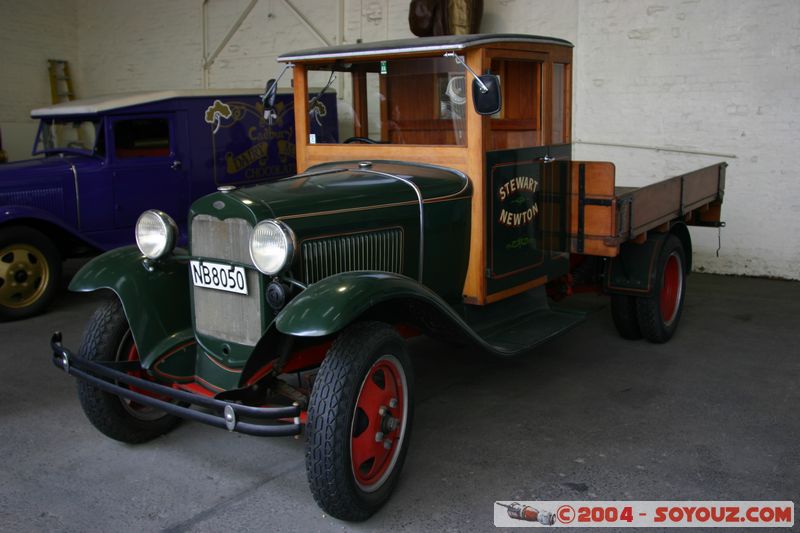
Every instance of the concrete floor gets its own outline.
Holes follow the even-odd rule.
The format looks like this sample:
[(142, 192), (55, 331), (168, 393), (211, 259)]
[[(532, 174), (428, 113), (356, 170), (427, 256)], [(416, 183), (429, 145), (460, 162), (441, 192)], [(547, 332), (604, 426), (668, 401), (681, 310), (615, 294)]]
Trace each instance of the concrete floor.
[(400, 484), (390, 502), (366, 524), (344, 524), (321, 513), (306, 487), (302, 440), (246, 437), (187, 422), (174, 432), (147, 445), (129, 446), (105, 438), (85, 421), (76, 398), (74, 380), (57, 371), (50, 361), (48, 342), (52, 330), (63, 330), (66, 345), (76, 349), (84, 324), (98, 301), (96, 296), (64, 293), (47, 315), (21, 322), (0, 324), (0, 435), (0, 531), (172, 531), (491, 531), (494, 500), (617, 500), (800, 500), (800, 347), (800, 283), (695, 274), (690, 277), (684, 316), (677, 336), (667, 345), (625, 341), (616, 336), (607, 309), (592, 314), (584, 324), (525, 358), (503, 361), (424, 338), (410, 342), (419, 393), (413, 440)]

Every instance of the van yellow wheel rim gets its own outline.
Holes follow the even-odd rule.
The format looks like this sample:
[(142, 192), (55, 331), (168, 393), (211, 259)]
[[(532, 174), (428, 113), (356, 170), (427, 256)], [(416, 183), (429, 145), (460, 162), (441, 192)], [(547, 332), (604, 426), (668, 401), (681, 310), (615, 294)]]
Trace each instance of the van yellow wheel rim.
[(35, 247), (27, 244), (12, 244), (0, 249), (0, 305), (9, 308), (22, 308), (30, 306), (41, 298), (48, 284), (50, 273), (50, 268), (42, 252)]

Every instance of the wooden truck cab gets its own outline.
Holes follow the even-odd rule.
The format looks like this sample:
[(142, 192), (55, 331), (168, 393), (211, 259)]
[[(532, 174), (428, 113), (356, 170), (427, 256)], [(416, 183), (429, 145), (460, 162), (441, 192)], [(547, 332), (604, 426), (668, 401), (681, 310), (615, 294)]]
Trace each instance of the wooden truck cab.
[[(459, 170), (469, 177), (473, 186), (470, 259), (463, 290), (464, 303), (482, 305), (493, 303), (567, 275), (570, 253), (616, 258), (623, 242), (633, 239), (644, 240), (647, 233), (675, 220), (704, 224), (719, 223), (719, 205), (724, 184), (724, 167), (717, 166), (640, 189), (616, 187), (613, 163), (571, 161), (572, 44), (560, 39), (522, 35), (464, 35), (350, 45), (286, 54), (278, 60), (294, 64), (295, 111), (298, 171), (322, 163), (350, 160), (391, 160), (432, 164)], [(309, 133), (312, 121), (321, 119), (306, 99), (308, 85), (322, 86), (336, 82), (339, 96), (344, 98), (338, 111), (340, 139), (324, 141)], [(500, 77), (502, 109), (494, 115), (479, 115), (472, 105), (473, 75), (448, 54), (459, 54), (474, 73), (493, 73)]]

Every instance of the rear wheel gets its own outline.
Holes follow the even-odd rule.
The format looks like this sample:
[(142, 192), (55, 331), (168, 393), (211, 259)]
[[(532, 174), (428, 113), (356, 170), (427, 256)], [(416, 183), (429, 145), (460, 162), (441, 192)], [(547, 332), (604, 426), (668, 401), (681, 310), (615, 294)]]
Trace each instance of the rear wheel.
[(668, 341), (676, 331), (681, 317), (685, 291), (685, 270), (686, 260), (684, 250), (681, 242), (675, 235), (669, 235), (666, 239), (659, 254), (656, 269), (655, 288), (651, 296), (636, 299), (636, 303), (638, 323), (642, 334), (647, 340), (656, 343), (663, 343)]
[(58, 250), (51, 240), (42, 233), (34, 229), (20, 226), (14, 226), (0, 230), (0, 320), (10, 320), (26, 318), (41, 313), (56, 293), (61, 274), (61, 259)]
[(322, 509), (335, 518), (353, 521), (365, 520), (386, 502), (396, 483), (408, 448), (413, 410), (411, 367), (403, 339), (388, 324), (365, 322), (353, 326), (341, 334), (328, 352), (315, 381), (308, 412), (306, 460), (307, 474), (313, 496)]
[(616, 294), (612, 294), (610, 298), (611, 302), (611, 313), (614, 324), (620, 336), (626, 339), (633, 340), (641, 339), (642, 335), (638, 323), (637, 312), (636, 297), (627, 295)]
[[(179, 419), (163, 411), (134, 402), (103, 391), (86, 382), (78, 380), (78, 394), (81, 405), (88, 419), (96, 428), (107, 436), (119, 441), (134, 444), (148, 441), (168, 432), (175, 427)], [(97, 310), (91, 318), (81, 342), (79, 353), (81, 357), (95, 361), (139, 361), (139, 355), (120, 301), (115, 297)], [(147, 378), (143, 370), (137, 370), (129, 373), (138, 377)], [(144, 391), (133, 388), (136, 392), (145, 393)]]

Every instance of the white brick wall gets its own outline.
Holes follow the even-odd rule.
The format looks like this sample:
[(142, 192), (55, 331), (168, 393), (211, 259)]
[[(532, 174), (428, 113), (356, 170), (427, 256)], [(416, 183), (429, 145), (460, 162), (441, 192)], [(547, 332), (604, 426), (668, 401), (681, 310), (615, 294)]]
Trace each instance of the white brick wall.
[(95, 95), (147, 90), (201, 87), (202, 73), (200, 66), (202, 45), (200, 2), (195, 0), (138, 0), (129, 2), (124, 0), (78, 0), (78, 16), (80, 33), (79, 50), (81, 61), (81, 79), (86, 95)]
[[(203, 0), (140, 0), (134, 3), (117, 0), (78, 0), (81, 32), (80, 56), (85, 67), (81, 74), (93, 94), (169, 88), (194, 88), (203, 86)], [(324, 40), (335, 45), (340, 33), (338, 0), (290, 0), (291, 4), (323, 38), (318, 37), (282, 0), (259, 0), (209, 69), (208, 87), (262, 87), (279, 67), (275, 60), (279, 54), (291, 50), (324, 46)], [(342, 28), (344, 42), (354, 42), (360, 38), (366, 41), (412, 36), (407, 28), (407, 0), (344, 0)], [(249, 0), (209, 0), (206, 4), (207, 22), (207, 53), (210, 57), (249, 4)], [(281, 85), (288, 86), (288, 76)]]
[[(800, 3), (796, 0), (695, 0), (691, 1), (589, 0), (580, 2), (577, 53), (578, 73), (575, 104), (575, 137), (580, 140), (670, 147), (737, 155), (729, 160), (723, 216), (728, 226), (723, 230), (720, 257), (716, 259), (717, 232), (709, 229), (693, 230), (696, 267), (715, 272), (800, 278), (800, 242), (796, 228), (800, 219), (800, 187), (795, 162), (798, 146), (797, 133), (800, 122)], [(701, 157), (662, 152), (577, 145), (579, 158), (614, 160), (619, 179), (637, 186), (719, 161), (720, 157)]]
[[(641, 145), (736, 155), (730, 162), (723, 215), (729, 226), (723, 230), (720, 257), (716, 259), (717, 233), (710, 229), (693, 230), (697, 267), (712, 272), (776, 276), (800, 279), (800, 240), (794, 227), (800, 220), (800, 188), (793, 163), (800, 109), (800, 1), (790, 0), (485, 0), (483, 32), (520, 32), (561, 37), (575, 42), (574, 139), (592, 142)], [(0, 121), (24, 120), (30, 108), (48, 101), (45, 67), (31, 67), (32, 61), (45, 60), (53, 44), (75, 56), (75, 25), (59, 23), (77, 17), (79, 85), (81, 95), (148, 89), (201, 87), (203, 83), (202, 0), (155, 1), (91, 0), (20, 2), (0, 0), (3, 48), (16, 47), (3, 58)], [(284, 51), (322, 45), (281, 0), (260, 0), (208, 72), (209, 87), (260, 86), (276, 71), (275, 56)], [(577, 144), (576, 157), (615, 161), (620, 183), (639, 185), (719, 161), (723, 158), (660, 151)], [(408, 0), (343, 0), (344, 42), (367, 41), (410, 36), (407, 23)], [(212, 53), (250, 0), (208, 0), (208, 53)], [(340, 30), (338, 0), (291, 0), (329, 42), (335, 43)], [(33, 76), (41, 76), (45, 85), (32, 83)], [(9, 64), (8, 56), (23, 57)]]
[(30, 109), (51, 104), (47, 59), (63, 59), (69, 61), (74, 74), (78, 66), (77, 29), (77, 19), (74, 0), (30, 0), (25, 2), (16, 0), (0, 0), (0, 92), (0, 129), (2, 133), (3, 147), (11, 159), (29, 158), (36, 130), (36, 123), (29, 118)]

